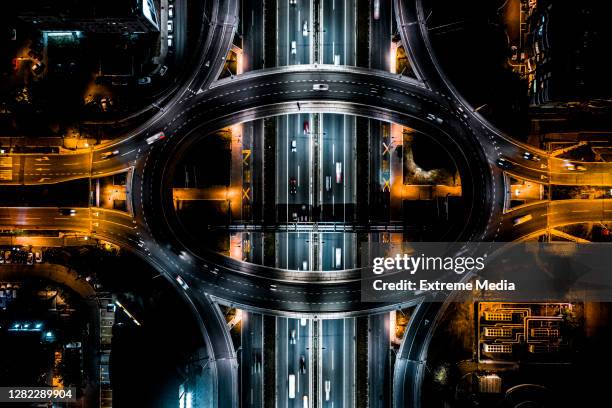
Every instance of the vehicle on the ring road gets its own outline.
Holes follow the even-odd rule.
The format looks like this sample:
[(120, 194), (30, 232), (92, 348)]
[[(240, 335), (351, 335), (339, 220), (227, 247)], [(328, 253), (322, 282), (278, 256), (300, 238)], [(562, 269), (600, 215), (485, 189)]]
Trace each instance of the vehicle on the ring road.
[(325, 401), (329, 401), (330, 397), (331, 386), (331, 382), (330, 380), (326, 380), (325, 383)]
[(308, 396), (306, 395), (304, 395), (303, 398), (303, 408), (309, 408)]
[(303, 29), (302, 33), (304, 37), (307, 37), (308, 35), (308, 24), (307, 20), (305, 20), (303, 25)]
[(159, 140), (161, 140), (165, 138), (165, 136), (164, 132), (159, 132), (151, 136), (146, 139), (147, 144), (151, 145), (153, 143)]
[(59, 214), (65, 216), (75, 216), (76, 214), (76, 210), (72, 209), (64, 208), (60, 209), (59, 210)]
[(297, 179), (296, 181), (295, 177), (291, 177), (290, 181), (289, 182), (289, 191), (291, 195), (293, 195), (297, 194)]
[(335, 167), (335, 173), (336, 183), (341, 183), (342, 181), (342, 162), (336, 162)]
[(523, 155), (523, 158), (527, 160), (535, 161), (537, 162), (541, 160), (539, 156), (533, 154), (533, 153), (526, 151), (525, 151)]
[(305, 326), (307, 325), (307, 319), (305, 318), (301, 318), (300, 321), (300, 325), (304, 327)]
[(568, 161), (565, 161), (564, 165), (568, 171), (585, 171), (587, 170), (585, 166), (572, 163)]
[(374, 0), (373, 9), (373, 15), (375, 20), (378, 20), (380, 16), (380, 0)]
[(303, 355), (301, 355), (299, 361), (299, 369), (301, 374), (306, 374), (306, 369), (305, 356)]
[(167, 30), (169, 33), (173, 31), (173, 22), (172, 20), (168, 20), (167, 25)]
[(119, 150), (113, 150), (115, 151), (105, 152), (100, 155), (101, 159), (107, 159), (118, 155), (119, 154)]
[(529, 221), (533, 218), (531, 214), (528, 214), (520, 217), (516, 217), (514, 220), (513, 218), (513, 225), (516, 226), (524, 223)]
[(443, 122), (444, 121), (440, 118), (430, 113), (429, 112), (426, 116), (426, 119), (437, 122), (438, 124), (442, 124)]
[(329, 90), (329, 85), (327, 84), (313, 84), (313, 90), (321, 91), (325, 91)]
[(502, 157), (503, 158), (499, 158), (496, 162), (497, 165), (502, 169), (508, 170), (514, 168), (514, 166), (511, 162), (506, 159)]
[(297, 48), (296, 48), (297, 46), (296, 41), (292, 41), (291, 44), (291, 54), (297, 54)]
[(296, 344), (296, 330), (294, 329), (292, 329), (290, 333), (290, 344)]
[(331, 176), (326, 176), (325, 179), (325, 189), (326, 191), (330, 191), (332, 187)]
[(295, 5), (297, 4), (297, 0), (290, 0), (290, 5)]
[(169, 5), (168, 8), (168, 16), (169, 18), (173, 18), (173, 11), (174, 7), (173, 5)]
[(309, 132), (309, 123), (308, 121), (304, 121), (303, 124), (303, 130), (304, 134), (310, 133)]
[(168, 47), (172, 47), (173, 45), (173, 35), (169, 34), (167, 39), (167, 43)]
[(288, 396), (290, 399), (294, 399), (295, 397), (295, 375), (293, 374), (289, 374), (288, 381), (288, 388), (289, 388), (288, 392)]
[(297, 150), (297, 142), (294, 138), (291, 142), (291, 152), (296, 152)]
[(183, 279), (179, 276), (178, 277), (177, 275), (176, 280), (179, 284), (184, 290), (188, 290), (189, 288), (189, 287)]

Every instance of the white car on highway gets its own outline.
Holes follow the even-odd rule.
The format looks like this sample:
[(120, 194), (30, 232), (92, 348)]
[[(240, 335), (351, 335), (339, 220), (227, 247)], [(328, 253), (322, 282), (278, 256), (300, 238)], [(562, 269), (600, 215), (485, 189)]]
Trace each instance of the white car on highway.
[(101, 159), (107, 159), (115, 156), (119, 154), (119, 150), (113, 150), (115, 151), (111, 151), (105, 152), (100, 155)]
[(292, 41), (291, 44), (291, 54), (295, 55), (297, 52), (297, 45), (296, 41)]
[(150, 145), (155, 142), (159, 140), (161, 140), (165, 138), (165, 136), (164, 132), (159, 132), (151, 136), (146, 139), (147, 144)]
[(302, 33), (304, 37), (307, 37), (308, 35), (308, 22), (306, 19), (303, 24), (303, 29)]
[(517, 217), (513, 220), (513, 225), (516, 226), (527, 222), (533, 219), (532, 215), (530, 214), (528, 214), (528, 215)]
[(336, 179), (336, 183), (341, 183), (342, 181), (342, 162), (336, 162), (335, 167)]
[(293, 328), (290, 332), (290, 344), (296, 344), (296, 330), (294, 329)]
[(331, 384), (330, 380), (326, 380), (325, 383), (325, 401), (329, 401), (330, 398)]
[(296, 392), (295, 379), (295, 375), (293, 374), (289, 374), (288, 381), (288, 398), (290, 399), (294, 399), (295, 397)]
[(329, 85), (327, 84), (314, 84), (313, 86), (313, 90), (321, 91), (325, 91), (329, 90)]

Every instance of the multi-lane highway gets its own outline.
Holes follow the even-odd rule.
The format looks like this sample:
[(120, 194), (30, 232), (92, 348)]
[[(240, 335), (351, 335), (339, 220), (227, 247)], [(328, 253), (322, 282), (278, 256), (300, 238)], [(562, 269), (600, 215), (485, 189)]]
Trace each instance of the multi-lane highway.
[(298, 0), (293, 4), (289, 1), (278, 1), (277, 18), (277, 33), (278, 37), (277, 50), (277, 66), (289, 65), (310, 64), (313, 60), (313, 51), (312, 46), (313, 34), (312, 27), (313, 15), (312, 2), (309, 0)]
[(299, 114), (295, 115), (282, 116), (277, 119), (276, 167), (277, 171), (276, 190), (276, 198), (278, 213), (277, 219), (284, 222), (303, 221), (309, 219), (314, 202), (313, 167), (313, 136), (309, 129), (312, 122), (312, 114)]
[(355, 405), (355, 319), (347, 318), (335, 320), (324, 320), (320, 323), (322, 328), (321, 333), (322, 338), (321, 345), (321, 365), (319, 383), (319, 406), (326, 407), (351, 407)]
[(276, 321), (277, 342), (276, 347), (276, 367), (277, 403), (281, 406), (304, 408), (304, 398), (309, 399), (312, 394), (312, 354), (313, 350), (312, 335), (312, 321), (308, 319), (289, 319), (278, 317)]
[(242, 406), (247, 407), (259, 407), (263, 406), (263, 399), (265, 375), (264, 369), (263, 319), (263, 315), (256, 313), (243, 312), (241, 323), (241, 341), (240, 345), (241, 349), (240, 357), (241, 375), (240, 381)]
[(322, 40), (320, 44), (322, 58), (318, 61), (324, 64), (347, 65), (355, 65), (356, 53), (356, 0), (321, 0), (320, 24)]
[(357, 163), (355, 117), (346, 115), (324, 114), (321, 116), (321, 141), (320, 145), (319, 188), (318, 194), (321, 202), (321, 220), (326, 220), (350, 222), (353, 218), (353, 214), (356, 204), (356, 167)]

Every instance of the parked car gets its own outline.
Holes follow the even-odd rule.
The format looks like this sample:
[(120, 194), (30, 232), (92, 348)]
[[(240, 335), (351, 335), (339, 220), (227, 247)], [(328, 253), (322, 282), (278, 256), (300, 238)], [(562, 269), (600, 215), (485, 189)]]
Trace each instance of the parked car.
[(100, 107), (103, 112), (105, 112), (107, 111), (111, 108), (112, 104), (112, 99), (108, 97), (104, 97), (100, 99)]

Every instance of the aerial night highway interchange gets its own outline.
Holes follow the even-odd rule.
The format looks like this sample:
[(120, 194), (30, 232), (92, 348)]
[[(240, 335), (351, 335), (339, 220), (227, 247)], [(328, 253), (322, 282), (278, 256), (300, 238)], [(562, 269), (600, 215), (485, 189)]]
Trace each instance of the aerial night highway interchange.
[[(26, 0), (2, 4), (0, 36), (0, 407), (299, 407), (303, 408), (394, 407), (604, 407), (609, 376), (599, 374), (612, 362), (611, 304), (584, 299), (458, 300), (450, 292), (432, 302), (419, 295), (363, 301), (362, 287), (371, 268), (370, 248), (415, 243), (605, 244), (612, 241), (612, 86), (604, 58), (611, 35), (608, 17), (599, 1), (521, 0)], [(71, 399), (9, 400), (9, 392), (26, 387), (72, 390)]]

